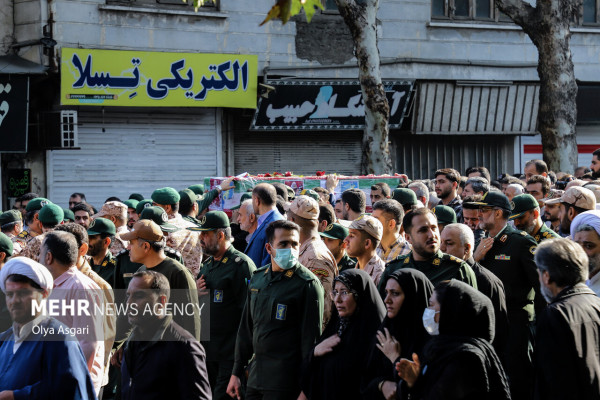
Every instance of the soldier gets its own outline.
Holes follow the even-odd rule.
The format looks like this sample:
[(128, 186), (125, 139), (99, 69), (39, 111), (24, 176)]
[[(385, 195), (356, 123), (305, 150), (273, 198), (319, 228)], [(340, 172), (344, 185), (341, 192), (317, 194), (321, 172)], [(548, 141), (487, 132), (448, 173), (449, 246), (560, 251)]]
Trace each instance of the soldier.
[(322, 237), (325, 244), (336, 260), (338, 271), (340, 272), (346, 269), (352, 269), (356, 267), (356, 260), (349, 257), (346, 251), (347, 244), (344, 240), (348, 235), (349, 232), (347, 228), (342, 225), (337, 223), (332, 223), (322, 232), (320, 232), (320, 236)]
[(378, 289), (383, 299), (385, 296), (385, 283), (391, 274), (401, 268), (414, 268), (424, 273), (434, 286), (444, 280), (457, 279), (477, 288), (475, 273), (463, 260), (444, 253), (440, 251), (440, 236), (435, 214), (427, 208), (418, 208), (405, 215), (403, 223), (408, 240), (412, 246), (412, 251), (407, 255), (401, 256), (388, 264), (381, 278)]
[(210, 320), (210, 340), (201, 342), (206, 350), (207, 367), (213, 399), (231, 399), (226, 393), (227, 387), (233, 367), (236, 337), (247, 294), (247, 284), (256, 268), (251, 259), (231, 245), (231, 232), (229, 220), (226, 214), (220, 211), (211, 211), (201, 218), (201, 222), (197, 227), (188, 229), (200, 231), (200, 242), (204, 252), (209, 256), (202, 265), (196, 286), (201, 294), (200, 300), (201, 304), (208, 304)]
[[(43, 234), (42, 225), (38, 218), (38, 214), (42, 207), (46, 205), (51, 203), (48, 199), (39, 197), (37, 197), (28, 201), (25, 207), (25, 211), (24, 220), (27, 226), (23, 230), (18, 236), (19, 238), (23, 240), (27, 243), (34, 237)], [(23, 208), (23, 202), (22, 205)]]
[(95, 272), (113, 288), (115, 285), (115, 274), (117, 261), (109, 249), (112, 242), (116, 234), (116, 229), (114, 224), (110, 220), (103, 218), (96, 218), (90, 224), (87, 231), (89, 246), (87, 254), (89, 256), (88, 261), (93, 271)]
[(127, 207), (127, 229), (131, 229), (135, 223), (139, 218), (139, 217), (136, 212), (136, 208), (139, 202), (139, 201), (134, 199), (130, 199), (123, 202)]
[(199, 184), (188, 187), (188, 189), (192, 190), (195, 194), (199, 196), (197, 199), (198, 207), (198, 215), (199, 215), (210, 206), (211, 203), (219, 196), (221, 192), (229, 190), (235, 187), (233, 183), (235, 178), (236, 177), (232, 177), (222, 181), (220, 185), (216, 185), (213, 189), (205, 193), (203, 185)]
[(392, 199), (400, 203), (403, 209), (404, 213), (406, 213), (418, 205), (418, 202), (416, 194), (412, 189), (402, 188), (398, 188), (393, 191), (392, 195)]
[(538, 244), (545, 239), (559, 238), (560, 236), (548, 227), (542, 222), (540, 208), (537, 200), (531, 194), (521, 194), (513, 198), (512, 205), (512, 213), (508, 220), (513, 220), (516, 228), (525, 232), (534, 238)]
[(45, 204), (35, 217), (42, 228), (43, 233), (32, 238), (28, 241), (25, 248), (20, 255), (34, 260), (38, 260), (42, 244), (47, 232), (52, 231), (55, 227), (63, 222), (64, 214), (62, 208), (54, 204)]
[(244, 369), (249, 365), (246, 398), (297, 399), (300, 392), (299, 378), (303, 361), (309, 354), (321, 332), (324, 298), (323, 289), (316, 276), (298, 262), (300, 242), (299, 226), (283, 219), (271, 223), (266, 230), (267, 241), (266, 248), (271, 258), (271, 263), (257, 270), (251, 278), (246, 302), (236, 340), (234, 365), (227, 392), (232, 397), (241, 399), (241, 378), (244, 374)]
[[(287, 216), (288, 220), (296, 223), (300, 228), (300, 239), (299, 262), (319, 278), (323, 286), (325, 296), (329, 296), (333, 286), (333, 279), (338, 275), (337, 262), (325, 244), (321, 239), (318, 232), (318, 217), (319, 207), (317, 201), (313, 198), (303, 195), (298, 195), (290, 204), (287, 210)], [(324, 325), (328, 321), (331, 314), (331, 302), (326, 302), (324, 312)]]
[(398, 256), (408, 254), (411, 250), (410, 244), (405, 240), (401, 234), (402, 224), (402, 220), (404, 217), (404, 210), (398, 202), (391, 199), (385, 199), (377, 202), (373, 207), (373, 211), (372, 216), (378, 219), (381, 223), (383, 227), (383, 235), (376, 251), (378, 256), (382, 259), (384, 263), (388, 263), (396, 259)]
[[(181, 229), (174, 225), (169, 223), (167, 214), (161, 207), (155, 206), (144, 207), (141, 213), (139, 219), (142, 220), (146, 219), (151, 220), (158, 225), (168, 241), (169, 234), (180, 231)], [(184, 261), (182, 255), (179, 251), (166, 245), (164, 251), (167, 256), (184, 265)]]
[(128, 206), (119, 201), (109, 201), (104, 204), (99, 212), (91, 217), (94, 218), (103, 217), (111, 220), (116, 229), (115, 240), (111, 242), (110, 251), (113, 254), (117, 254), (126, 248), (128, 243), (120, 238), (121, 234), (128, 232), (127, 225), (127, 210)]
[(436, 215), (438, 222), (438, 228), (441, 235), (446, 225), (451, 224), (457, 223), (456, 213), (454, 211), (451, 207), (442, 205), (438, 205), (433, 208), (432, 212)]
[(595, 210), (596, 208), (596, 199), (594, 193), (589, 189), (578, 186), (573, 186), (566, 190), (560, 198), (556, 198), (546, 201), (546, 204), (560, 204), (560, 211), (559, 215), (561, 232), (568, 234), (570, 230), (571, 223), (576, 216), (586, 211)]
[(26, 243), (23, 239), (19, 238), (18, 235), (22, 232), (23, 228), (22, 214), (17, 210), (10, 210), (0, 214), (0, 228), (2, 232), (8, 236), (13, 243), (13, 251), (15, 255), (18, 255), (23, 249)]
[(121, 235), (123, 240), (130, 241), (128, 248), (131, 261), (144, 264), (139, 270), (152, 270), (163, 274), (169, 282), (171, 289), (177, 289), (172, 292), (171, 302), (186, 311), (174, 313), (174, 321), (191, 333), (196, 339), (200, 340), (200, 309), (198, 301), (198, 295), (194, 279), (186, 268), (178, 262), (167, 257), (164, 252), (165, 238), (159, 226), (151, 220), (140, 220), (134, 226), (133, 230)]
[(180, 198), (179, 205), (179, 212), (184, 220), (188, 221), (194, 224), (200, 223), (196, 217), (199, 215), (198, 196), (192, 190), (188, 189), (183, 190), (179, 191)]
[(533, 346), (533, 329), (536, 312), (546, 305), (540, 295), (537, 269), (533, 258), (537, 243), (531, 236), (510, 226), (507, 222), (512, 209), (507, 197), (500, 192), (488, 192), (480, 201), (473, 204), (480, 206), (479, 217), (481, 228), (487, 231), (488, 236), (482, 239), (474, 254), (474, 259), (498, 277), (503, 282), (506, 293), (506, 299), (509, 324), (506, 352), (506, 368), (510, 381), (513, 398), (518, 399), (530, 398), (533, 382), (532, 350)]
[(75, 222), (75, 218), (74, 214), (71, 209), (65, 208), (61, 208), (63, 209), (64, 217), (63, 221), (64, 223)]
[(349, 233), (345, 240), (348, 254), (352, 257), (356, 258), (357, 262), (356, 268), (363, 270), (368, 273), (376, 285), (379, 283), (379, 279), (385, 268), (385, 263), (377, 254), (376, 250), (381, 240), (383, 233), (383, 228), (379, 220), (371, 216), (365, 215), (361, 215), (350, 224), (349, 229)]

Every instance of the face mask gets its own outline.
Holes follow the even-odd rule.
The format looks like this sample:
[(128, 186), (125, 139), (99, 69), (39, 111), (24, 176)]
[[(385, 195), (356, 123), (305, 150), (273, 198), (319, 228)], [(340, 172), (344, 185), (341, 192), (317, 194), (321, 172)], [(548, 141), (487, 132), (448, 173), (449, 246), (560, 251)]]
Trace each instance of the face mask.
[(435, 321), (435, 315), (440, 311), (436, 311), (431, 308), (425, 308), (423, 315), (423, 325), (427, 332), (431, 335), (439, 335), (439, 323)]
[(283, 249), (276, 249), (276, 254), (274, 258), (275, 263), (282, 269), (287, 270), (293, 267), (298, 261), (299, 254), (299, 250), (290, 248)]

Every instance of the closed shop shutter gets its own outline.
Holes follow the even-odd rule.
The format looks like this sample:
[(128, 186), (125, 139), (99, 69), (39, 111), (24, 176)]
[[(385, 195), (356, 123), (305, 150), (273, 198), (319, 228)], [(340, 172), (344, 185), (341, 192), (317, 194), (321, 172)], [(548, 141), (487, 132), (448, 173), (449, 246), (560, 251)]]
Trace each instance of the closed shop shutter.
[(215, 109), (194, 110), (194, 114), (181, 114), (118, 112), (79, 112), (78, 149), (47, 151), (47, 181), (49, 198), (62, 206), (66, 206), (71, 192), (81, 192), (85, 194), (89, 203), (98, 208), (108, 196), (116, 196), (124, 200), (132, 193), (141, 193), (148, 199), (154, 189), (167, 186), (180, 190), (192, 184), (201, 183), (205, 176), (215, 176), (219, 173), (218, 128)]
[(291, 171), (298, 175), (314, 175), (317, 170), (346, 175), (360, 175), (362, 131), (356, 132), (330, 132), (272, 132), (248, 133), (236, 132), (234, 139), (234, 167), (236, 175), (245, 172), (256, 174)]

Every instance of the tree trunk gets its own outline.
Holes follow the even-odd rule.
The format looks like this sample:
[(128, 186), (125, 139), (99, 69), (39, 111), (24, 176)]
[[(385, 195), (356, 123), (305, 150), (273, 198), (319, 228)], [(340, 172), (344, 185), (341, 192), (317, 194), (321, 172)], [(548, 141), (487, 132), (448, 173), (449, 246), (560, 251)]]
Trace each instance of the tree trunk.
[(365, 128), (362, 141), (362, 153), (361, 172), (368, 174), (388, 174), (392, 172), (392, 165), (389, 146), (389, 107), (382, 83), (380, 69), (380, 57), (377, 45), (376, 18), (378, 7), (378, 0), (366, 0), (358, 2), (354, 0), (336, 0), (340, 12), (352, 35), (355, 47), (355, 52), (358, 62), (359, 75), (365, 108)]
[(570, 48), (570, 24), (579, 14), (581, 0), (549, 0), (537, 1), (535, 8), (520, 0), (495, 0), (498, 7), (522, 27), (537, 48), (539, 57), (538, 70), (540, 81), (539, 107), (537, 125), (542, 138), (543, 158), (550, 170), (573, 173), (578, 163), (578, 155), (576, 139), (576, 130), (577, 114), (576, 103), (577, 87)]

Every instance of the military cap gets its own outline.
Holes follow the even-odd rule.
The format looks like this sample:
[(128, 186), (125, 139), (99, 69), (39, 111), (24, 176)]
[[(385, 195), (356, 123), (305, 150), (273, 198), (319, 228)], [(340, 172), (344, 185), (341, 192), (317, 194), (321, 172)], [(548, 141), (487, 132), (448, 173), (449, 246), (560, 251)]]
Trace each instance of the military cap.
[(231, 207), (230, 210), (235, 210), (239, 209), (244, 201), (252, 198), (252, 194), (248, 192), (246, 192), (241, 195), (240, 202), (237, 206)]
[(17, 210), (10, 210), (4, 212), (0, 214), (0, 226), (14, 222), (21, 221), (22, 221), (22, 213)]
[(63, 208), (64, 218), (63, 220), (66, 221), (71, 222), (75, 222), (75, 217), (73, 211), (67, 208)]
[(226, 228), (230, 227), (229, 219), (225, 213), (221, 211), (209, 211), (199, 220), (200, 224), (195, 227), (188, 227), (187, 229), (191, 231), (209, 231), (213, 230)]
[(163, 239), (164, 236), (162, 231), (158, 225), (152, 220), (144, 219), (145, 220), (140, 220), (135, 223), (131, 231), (124, 233), (119, 236), (122, 240), (126, 241), (130, 241), (134, 239), (141, 239), (153, 242), (157, 242)]
[(26, 212), (33, 211), (37, 211), (41, 210), (41, 208), (48, 204), (52, 204), (53, 203), (49, 200), (45, 198), (38, 197), (33, 199), (29, 201), (26, 207)]
[(132, 193), (129, 197), (130, 200), (134, 200), (141, 201), (145, 198), (144, 197), (142, 194), (138, 193)]
[(295, 197), (295, 193), (294, 189), (287, 185), (285, 185), (288, 193), (288, 200), (290, 201), (294, 199)]
[(204, 193), (204, 185), (200, 184), (196, 184), (188, 187), (188, 189), (189, 189), (195, 193), (197, 195), (203, 195)]
[(180, 196), (178, 192), (173, 188), (169, 187), (157, 189), (152, 193), (151, 198), (155, 203), (163, 205), (170, 205), (178, 203), (180, 200)]
[(121, 218), (125, 218), (127, 215), (127, 205), (119, 201), (111, 201), (104, 203), (99, 212), (91, 217), (96, 218), (108, 216), (112, 216)]
[(509, 201), (507, 196), (500, 192), (492, 192), (490, 191), (483, 195), (483, 196), (479, 202), (473, 202), (469, 204), (480, 206), (484, 206), (497, 207), (511, 212), (512, 208)]
[(92, 220), (87, 230), (88, 235), (92, 236), (93, 235), (107, 234), (110, 235), (116, 235), (116, 228), (114, 224), (111, 220), (104, 218), (99, 217)]
[(456, 213), (451, 207), (443, 205), (438, 205), (434, 207), (433, 212), (436, 216), (439, 224), (449, 224), (457, 222)]
[(198, 196), (196, 193), (189, 189), (184, 189), (180, 191), (179, 190), (180, 201), (179, 199), (180, 205), (180, 207), (190, 207), (192, 206), (194, 202), (198, 200)]
[(134, 210), (135, 210), (139, 202), (138, 200), (134, 199), (129, 199), (123, 202), (123, 204), (124, 204), (128, 207), (126, 208), (130, 208)]
[(300, 195), (303, 195), (308, 196), (312, 198), (318, 202), (319, 200), (320, 202), (320, 198), (318, 194), (318, 193), (311, 189), (303, 189), (300, 193)]
[(347, 228), (340, 224), (336, 223), (332, 223), (326, 227), (324, 232), (320, 232), (320, 235), (327, 238), (343, 240), (347, 237), (349, 232)]
[(354, 229), (363, 231), (374, 237), (376, 239), (380, 241), (383, 235), (383, 227), (380, 221), (374, 217), (364, 214), (362, 214), (350, 224), (349, 229)]
[(286, 211), (290, 211), (302, 218), (310, 220), (317, 220), (319, 215), (319, 206), (317, 202), (314, 198), (304, 195), (299, 195), (286, 207)]
[(14, 249), (12, 240), (5, 234), (0, 232), (0, 252), (4, 252), (6, 253), (6, 257), (9, 257), (13, 255), (13, 249)]
[(521, 194), (513, 197), (511, 207), (512, 205), (512, 212), (509, 218), (511, 220), (519, 218), (526, 212), (534, 209), (540, 206), (538, 202), (532, 195), (528, 194)]
[(596, 206), (596, 198), (593, 192), (586, 188), (579, 186), (574, 186), (569, 188), (568, 188), (560, 198), (557, 198), (546, 201), (545, 204), (565, 203), (572, 206), (587, 210), (595, 210)]
[(143, 209), (148, 207), (152, 206), (152, 200), (150, 199), (143, 199), (137, 204), (135, 210), (138, 215), (142, 213)]
[(398, 188), (393, 191), (392, 195), (392, 199), (397, 201), (404, 206), (411, 206), (417, 204), (417, 198), (415, 193), (412, 189), (402, 188)]
[(145, 219), (154, 221), (160, 227), (163, 232), (175, 232), (181, 229), (172, 224), (168, 223), (168, 216), (163, 208), (156, 206), (150, 206), (143, 209), (140, 215), (140, 220), (145, 220)]
[(64, 213), (61, 207), (55, 204), (46, 204), (39, 212), (38, 217), (39, 221), (46, 225), (54, 225), (58, 224), (63, 221), (64, 217)]

